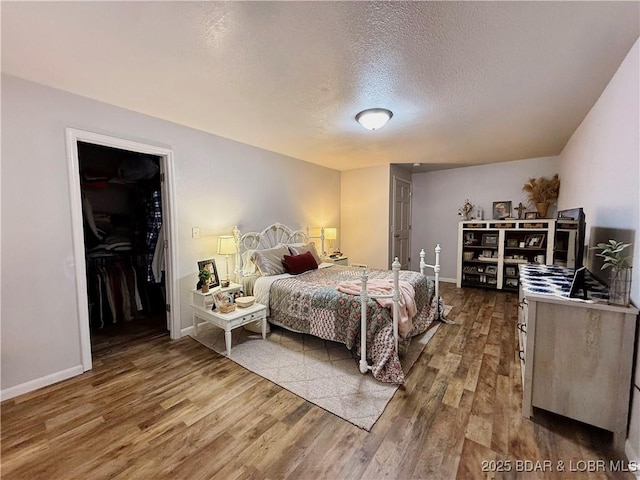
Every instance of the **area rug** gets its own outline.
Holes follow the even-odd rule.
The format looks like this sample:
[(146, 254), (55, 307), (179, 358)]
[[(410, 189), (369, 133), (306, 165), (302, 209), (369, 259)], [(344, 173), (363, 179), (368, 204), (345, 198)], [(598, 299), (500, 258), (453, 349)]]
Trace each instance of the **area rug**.
[[(323, 340), (313, 336), (295, 333), (273, 326), (265, 341), (260, 335), (241, 328), (232, 330), (232, 346), (230, 359), (247, 369), (369, 432), (399, 387), (396, 385), (383, 383), (374, 379), (371, 374), (361, 375), (356, 358), (343, 344)], [(436, 321), (426, 332), (412, 339), (408, 353), (400, 360), (406, 375), (429, 340), (433, 337), (441, 323)], [(223, 330), (210, 324), (199, 326), (195, 340), (225, 356), (226, 352)]]

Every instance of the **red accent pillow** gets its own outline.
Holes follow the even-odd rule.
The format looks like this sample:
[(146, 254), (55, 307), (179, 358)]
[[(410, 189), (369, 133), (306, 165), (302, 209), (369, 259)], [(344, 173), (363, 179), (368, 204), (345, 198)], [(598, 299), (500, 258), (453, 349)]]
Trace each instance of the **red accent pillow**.
[(302, 254), (296, 255), (284, 255), (283, 264), (287, 272), (294, 275), (318, 268), (318, 264), (310, 251)]

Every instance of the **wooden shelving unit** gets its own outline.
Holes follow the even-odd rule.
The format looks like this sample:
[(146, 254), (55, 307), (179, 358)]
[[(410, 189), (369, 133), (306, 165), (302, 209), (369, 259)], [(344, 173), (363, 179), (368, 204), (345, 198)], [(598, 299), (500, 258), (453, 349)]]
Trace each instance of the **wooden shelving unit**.
[(463, 221), (459, 223), (458, 246), (457, 287), (469, 286), (517, 291), (519, 286), (518, 271), (518, 263), (552, 264), (554, 260), (555, 234), (555, 219), (536, 219), (534, 220), (502, 220), (480, 221)]

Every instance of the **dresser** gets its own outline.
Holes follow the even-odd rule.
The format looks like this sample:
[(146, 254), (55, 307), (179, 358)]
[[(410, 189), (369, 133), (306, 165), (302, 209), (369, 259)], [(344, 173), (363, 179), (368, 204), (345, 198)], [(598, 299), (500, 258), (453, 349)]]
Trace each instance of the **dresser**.
[(520, 265), (519, 270), (519, 298), (518, 335), (523, 384), (523, 416), (529, 418), (534, 415), (534, 407), (555, 413), (614, 432), (614, 448), (623, 452), (626, 437), (632, 379), (633, 350), (638, 312), (637, 308), (608, 305), (606, 288), (587, 273), (586, 282), (589, 293), (587, 300), (568, 298), (574, 270), (550, 265)]

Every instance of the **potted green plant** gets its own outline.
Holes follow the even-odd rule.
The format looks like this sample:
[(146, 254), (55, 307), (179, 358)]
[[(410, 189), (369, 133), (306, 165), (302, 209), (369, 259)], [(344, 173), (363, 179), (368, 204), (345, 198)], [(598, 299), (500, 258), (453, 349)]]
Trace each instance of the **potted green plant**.
[(630, 256), (625, 256), (624, 250), (632, 244), (624, 243), (612, 239), (605, 243), (598, 243), (595, 248), (601, 250), (597, 255), (605, 260), (600, 270), (610, 269), (609, 296), (609, 303), (619, 305), (628, 306), (630, 293), (631, 281), (631, 271)]
[(201, 283), (201, 289), (202, 293), (207, 293), (209, 290), (209, 284), (211, 276), (211, 271), (203, 268), (199, 271), (198, 276), (199, 279)]
[(538, 213), (541, 218), (546, 218), (547, 213), (549, 206), (557, 200), (559, 194), (560, 182), (558, 174), (554, 174), (551, 178), (544, 177), (534, 178), (529, 178), (522, 188), (522, 190), (528, 194), (528, 200), (531, 205), (535, 207)]

